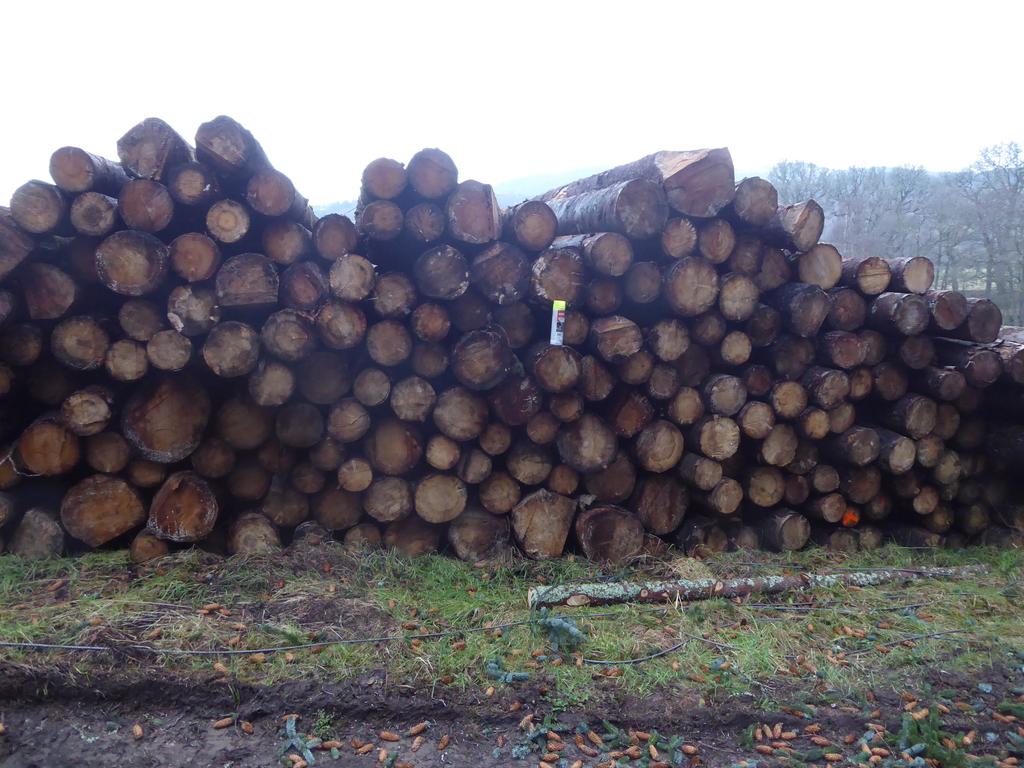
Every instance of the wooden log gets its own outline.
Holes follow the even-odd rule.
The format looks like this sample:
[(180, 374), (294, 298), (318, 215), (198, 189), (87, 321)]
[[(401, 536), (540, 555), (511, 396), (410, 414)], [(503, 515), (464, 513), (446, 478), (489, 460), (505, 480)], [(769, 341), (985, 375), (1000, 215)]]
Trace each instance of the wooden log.
[(842, 262), (840, 283), (855, 289), (866, 296), (875, 296), (885, 291), (889, 286), (892, 278), (892, 274), (889, 263), (877, 256), (859, 256), (861, 257), (844, 258)]
[(663, 401), (669, 400), (674, 396), (680, 385), (679, 381), (680, 375), (676, 368), (668, 364), (660, 363), (654, 366), (651, 375), (646, 383), (647, 394), (654, 400)]
[(226, 116), (219, 116), (200, 125), (196, 134), (196, 153), (200, 160), (207, 163), (222, 175), (234, 179), (246, 179), (258, 170), (269, 166), (269, 162), (263, 149), (251, 133), (235, 120)]
[(21, 432), (13, 452), (14, 461), (21, 473), (33, 475), (50, 476), (64, 474), (72, 470), (78, 464), (81, 454), (80, 443), (77, 436), (64, 424), (57, 413), (41, 415)]
[(799, 442), (794, 429), (789, 424), (776, 424), (771, 429), (768, 434), (756, 449), (756, 457), (759, 462), (771, 466), (784, 467), (790, 464), (795, 458)]
[(433, 203), (422, 202), (405, 211), (402, 235), (398, 242), (403, 245), (407, 244), (416, 249), (437, 242), (444, 234), (446, 222), (445, 211), (439, 206)]
[(789, 330), (799, 336), (807, 339), (815, 336), (828, 315), (831, 304), (828, 295), (819, 286), (800, 283), (791, 283), (780, 288), (768, 297), (767, 301), (780, 311)]
[(140, 564), (166, 556), (170, 553), (169, 545), (147, 530), (141, 530), (134, 538), (130, 546), (129, 557), (132, 563)]
[(930, 259), (922, 256), (907, 257), (888, 261), (892, 273), (891, 286), (893, 291), (916, 294), (925, 294), (932, 286), (934, 279), (934, 266)]
[(208, 335), (201, 351), (202, 357), (208, 368), (220, 377), (230, 378), (249, 374), (255, 367), (259, 358), (260, 342), (258, 333), (248, 325), (237, 321), (228, 321), (216, 324)]
[(165, 230), (172, 222), (174, 215), (174, 202), (167, 188), (161, 183), (147, 179), (134, 179), (127, 182), (119, 192), (117, 209), (121, 219), (129, 229), (155, 233)]
[(417, 294), (413, 282), (404, 274), (400, 272), (389, 272), (378, 276), (371, 297), (374, 311), (382, 318), (391, 319), (401, 319), (407, 317), (413, 310), (417, 301)]
[(148, 363), (157, 370), (172, 371), (180, 371), (188, 364), (192, 354), (192, 343), (188, 338), (175, 330), (166, 329), (158, 332), (146, 343), (146, 355)]
[[(530, 265), (525, 253), (515, 245), (495, 241), (474, 257), (469, 273), (469, 281), (489, 300), (500, 306), (516, 302), (525, 295), (529, 287)], [(462, 273), (448, 263), (456, 261), (449, 252), (455, 251), (448, 246), (440, 246), (423, 254), (416, 262), (417, 283), (422, 293), (433, 298), (453, 298), (465, 291)], [(439, 264), (434, 264), (441, 256), (431, 256), (431, 263), (427, 264), (428, 254), (448, 254)], [(461, 287), (457, 294), (452, 293)], [(424, 288), (424, 282), (430, 289)]]
[(866, 320), (868, 308), (864, 297), (852, 288), (838, 287), (829, 291), (831, 306), (826, 321), (826, 326), (837, 331), (858, 331)]
[(488, 512), (494, 515), (506, 515), (514, 508), (521, 498), (521, 489), (519, 484), (508, 472), (498, 470), (492, 473), (482, 481), (477, 490), (479, 502)]
[(555, 346), (539, 341), (526, 352), (526, 364), (535, 381), (545, 391), (555, 393), (565, 392), (576, 386), (582, 374), (581, 357), (573, 348), (565, 346)]
[(385, 547), (397, 550), (407, 557), (415, 557), (435, 552), (439, 549), (442, 527), (427, 523), (415, 515), (389, 523), (384, 533), (383, 542)]
[(927, 328), (930, 317), (930, 313), (926, 300), (915, 294), (886, 292), (875, 298), (869, 307), (868, 323), (877, 330), (886, 333), (910, 336), (922, 333)]
[(161, 181), (171, 167), (193, 161), (192, 151), (183, 138), (166, 123), (158, 118), (147, 118), (132, 128), (117, 141), (117, 150), (122, 166), (130, 177)]
[(555, 238), (557, 227), (557, 218), (549, 206), (541, 201), (526, 201), (503, 210), (501, 216), (503, 234), (506, 239), (516, 243), (520, 247), (527, 251), (537, 253), (549, 247)]
[(581, 299), (586, 276), (581, 253), (578, 248), (552, 247), (542, 252), (533, 263), (531, 271), (530, 298), (535, 303), (548, 306), (555, 300), (565, 300), (568, 307), (577, 304)]
[(886, 338), (880, 333), (876, 331), (867, 329), (859, 331), (858, 336), (865, 351), (864, 360), (864, 364), (870, 366), (878, 365), (886, 356), (888, 349)]
[(54, 557), (63, 554), (65, 546), (64, 531), (51, 513), (41, 508), (32, 507), (26, 510), (14, 531), (7, 548), (10, 553), (25, 559), (38, 559)]
[(757, 286), (749, 277), (738, 273), (727, 273), (720, 278), (720, 287), (718, 299), (718, 306), (725, 319), (732, 322), (744, 321), (752, 316), (758, 305), (759, 293)]
[(64, 319), (53, 329), (50, 340), (50, 349), (57, 361), (71, 369), (84, 371), (95, 370), (103, 364), (110, 344), (109, 336), (101, 323), (91, 317), (79, 316)]
[(988, 299), (982, 298), (966, 298), (967, 312), (966, 317), (962, 323), (954, 329), (942, 334), (949, 337), (986, 344), (993, 342), (998, 338), (1002, 324), (1002, 314), (998, 306)]
[(67, 193), (83, 193), (91, 191), (106, 194), (116, 194), (127, 180), (125, 172), (119, 163), (89, 153), (77, 147), (65, 146), (55, 151), (50, 158), (49, 169), (51, 176), (58, 187)]
[(257, 512), (249, 512), (241, 515), (230, 525), (228, 536), (228, 552), (233, 555), (252, 555), (280, 551), (281, 545), (279, 534), (271, 522), (263, 515)]
[(587, 491), (600, 501), (608, 503), (620, 503), (629, 498), (633, 491), (636, 483), (636, 469), (625, 452), (620, 451), (606, 469), (602, 471), (585, 475), (584, 482)]
[(453, 387), (442, 392), (439, 396), (433, 412), (433, 420), (438, 429), (446, 436), (457, 441), (465, 441), (477, 438), (483, 431), (487, 424), (488, 411), (486, 402), (468, 390), (461, 387)]
[(406, 172), (409, 186), (419, 196), (428, 200), (444, 199), (454, 190), (457, 184), (458, 172), (456, 166), (448, 155), (439, 149), (422, 149), (414, 155), (406, 167)]
[(177, 275), (188, 282), (199, 282), (208, 280), (216, 274), (221, 263), (221, 255), (217, 244), (210, 238), (200, 233), (191, 232), (180, 235), (171, 244), (169, 252), (170, 267)]
[(631, 320), (622, 316), (601, 317), (591, 323), (590, 332), (590, 345), (602, 359), (608, 362), (620, 362), (639, 351), (643, 344), (643, 336), (639, 327)]
[(748, 337), (753, 348), (761, 348), (768, 347), (776, 341), (782, 329), (782, 318), (780, 313), (772, 307), (765, 304), (759, 304), (744, 325), (744, 331)]
[(95, 237), (105, 237), (113, 232), (119, 223), (118, 202), (116, 198), (110, 197), (98, 192), (85, 192), (75, 197), (70, 206), (69, 217), (71, 225), (78, 234)]
[(481, 245), (497, 239), (501, 233), (501, 211), (491, 186), (472, 180), (467, 180), (458, 184), (447, 199), (446, 212), (448, 235), (456, 241), (473, 245)]
[(795, 381), (779, 381), (772, 385), (769, 395), (769, 402), (774, 412), (780, 419), (789, 420), (796, 419), (805, 411), (808, 404), (808, 392), (802, 383)]
[(173, 473), (163, 484), (150, 504), (148, 529), (159, 538), (176, 542), (193, 542), (201, 540), (210, 534), (216, 522), (219, 510), (217, 500), (211, 488), (200, 475), (189, 471)]
[(385, 367), (392, 367), (401, 364), (409, 358), (412, 352), (412, 339), (405, 325), (397, 320), (382, 320), (370, 326), (366, 334), (366, 349), (373, 362)]
[(722, 264), (728, 259), (734, 248), (736, 241), (735, 231), (726, 219), (710, 219), (702, 224), (698, 231), (698, 250), (701, 256), (714, 264)]
[(558, 235), (571, 235), (610, 231), (620, 233), (634, 239), (644, 239), (659, 234), (668, 217), (668, 208), (664, 191), (656, 184), (640, 178), (633, 178), (603, 188), (580, 192), (572, 195), (561, 191), (558, 197), (541, 196), (558, 218)]
[(898, 401), (907, 393), (909, 386), (909, 378), (904, 368), (892, 363), (880, 363), (872, 368), (873, 382), (873, 391), (883, 400), (890, 402)]
[(312, 244), (317, 254), (322, 258), (329, 261), (333, 261), (354, 252), (358, 244), (358, 232), (355, 225), (348, 217), (336, 213), (332, 213), (319, 218), (312, 229)]
[(618, 448), (615, 433), (597, 416), (585, 413), (581, 418), (563, 426), (558, 435), (556, 443), (562, 461), (581, 473), (592, 473), (606, 468), (614, 458)]
[(691, 427), (687, 436), (687, 444), (693, 447), (706, 457), (719, 461), (725, 460), (735, 454), (739, 447), (740, 439), (740, 431), (738, 425), (730, 418), (719, 415), (706, 415), (700, 419)]
[(341, 302), (327, 301), (316, 314), (316, 326), (320, 341), (329, 348), (339, 350), (351, 349), (361, 344), (367, 332), (367, 320), (361, 309), (357, 305)]
[[(540, 411), (542, 404), (542, 394), (536, 383), (530, 378), (511, 375), (489, 394), (489, 402), (496, 417), (508, 426), (520, 426), (526, 424), (530, 418)], [(480, 433), (485, 425), (481, 424), (479, 430), (473, 435), (461, 439), (471, 439)], [(482, 404), (483, 418), (486, 418), (486, 404)], [(454, 407), (450, 414), (453, 419), (457, 416)], [(458, 407), (453, 402), (451, 406)], [(435, 423), (437, 418), (435, 408)], [(468, 391), (462, 390), (469, 396)], [(465, 430), (458, 430), (461, 434)], [(459, 394), (458, 399), (463, 398)], [(443, 429), (439, 423), (439, 428)]]
[(745, 497), (753, 504), (762, 508), (773, 508), (783, 500), (786, 488), (786, 478), (782, 471), (774, 467), (752, 467), (745, 471), (743, 479), (743, 486)]
[(474, 447), (462, 451), (456, 469), (459, 479), (470, 485), (477, 485), (492, 473), (493, 463), (490, 457), (480, 449)]
[(39, 180), (32, 180), (17, 188), (11, 198), (9, 214), (15, 224), (26, 232), (34, 235), (67, 234), (69, 229), (68, 208), (68, 199), (58, 187)]
[(842, 277), (843, 267), (843, 260), (837, 248), (831, 244), (818, 243), (796, 257), (799, 282), (818, 286), (826, 291), (836, 286)]
[(747, 228), (760, 229), (768, 225), (778, 211), (778, 194), (776, 188), (767, 180), (757, 177), (748, 177), (737, 183), (732, 201), (724, 211), (726, 217)]
[(379, 522), (392, 522), (409, 516), (413, 510), (413, 491), (409, 482), (399, 477), (385, 477), (376, 477), (362, 497), (364, 511), (371, 517)]
[(837, 462), (851, 464), (855, 466), (863, 466), (876, 460), (880, 451), (880, 440), (877, 432), (869, 427), (853, 427), (838, 435), (832, 435), (822, 442), (823, 452)]
[[(612, 278), (600, 277), (592, 279), (586, 286), (584, 306), (588, 313), (599, 316), (615, 313), (621, 305), (623, 300), (623, 289), (620, 282)], [(655, 267), (655, 272), (658, 276), (660, 285), (660, 274)]]
[(748, 393), (745, 386), (740, 378), (727, 374), (714, 374), (706, 380), (702, 390), (702, 396), (707, 410), (711, 413), (730, 417), (736, 415), (746, 402)]
[(198, 447), (209, 418), (211, 406), (207, 392), (194, 378), (183, 376), (156, 380), (136, 391), (126, 403), (121, 415), (121, 432), (144, 458), (162, 463), (174, 463), (186, 457)]
[[(207, 437), (191, 455), (190, 460), (193, 468), (200, 476), (211, 479), (218, 479), (227, 476), (234, 468), (237, 456), (234, 449), (228, 442), (217, 437)], [(94, 465), (93, 466), (100, 471), (104, 471)]]
[(454, 475), (434, 473), (426, 476), (417, 483), (414, 495), (414, 507), (416, 514), (428, 522), (435, 523), (446, 523), (458, 517), (466, 508), (468, 491), (464, 482)]
[(957, 291), (929, 291), (923, 295), (931, 313), (929, 328), (934, 334), (945, 335), (954, 331), (964, 323), (967, 319), (969, 309), (967, 301), (963, 294)]
[(744, 365), (751, 358), (753, 347), (750, 337), (742, 331), (730, 331), (722, 340), (716, 351), (715, 360), (727, 366), (736, 367)]
[(655, 415), (655, 410), (649, 399), (636, 389), (620, 389), (610, 402), (606, 413), (609, 423), (616, 435), (626, 438), (632, 438), (639, 434), (651, 421)]
[(135, 490), (121, 479), (106, 475), (92, 475), (71, 487), (62, 500), (60, 512), (62, 524), (70, 535), (91, 547), (98, 547), (118, 537), (143, 523), (146, 515), (141, 499)]
[(639, 518), (621, 507), (608, 505), (589, 508), (578, 516), (575, 523), (575, 533), (585, 556), (592, 561), (622, 564), (628, 562), (640, 554), (643, 545), (644, 529)]
[(796, 252), (806, 252), (818, 242), (824, 228), (824, 214), (820, 205), (813, 199), (804, 202), (787, 206), (780, 206), (765, 230), (765, 240), (771, 244)]
[(541, 199), (549, 200), (553, 197), (561, 197), (604, 188), (632, 179), (646, 179), (662, 187), (668, 203), (673, 209), (685, 215), (700, 218), (713, 217), (733, 199), (735, 182), (731, 157), (726, 148), (676, 152), (659, 152), (636, 161), (574, 182), (542, 195)]
[(207, 206), (222, 196), (220, 179), (212, 168), (200, 162), (190, 162), (172, 166), (165, 174), (164, 182), (173, 201), (182, 206), (196, 207)]
[(778, 248), (764, 246), (760, 251), (754, 279), (759, 291), (766, 292), (775, 290), (788, 282), (792, 279), (792, 269), (784, 251)]
[(802, 549), (810, 539), (811, 529), (810, 525), (805, 516), (787, 509), (779, 509), (763, 520), (759, 528), (762, 543), (771, 550), (780, 552), (787, 551), (796, 551)]
[(917, 456), (917, 447), (913, 440), (899, 433), (884, 429), (876, 429), (880, 442), (880, 450), (877, 464), (890, 474), (898, 475), (907, 472), (914, 466)]
[(19, 266), (35, 247), (35, 243), (31, 236), (19, 227), (8, 209), (0, 207), (0, 280)]
[(647, 471), (657, 473), (666, 472), (677, 465), (683, 454), (684, 442), (683, 435), (675, 425), (663, 418), (650, 423), (637, 435), (634, 445), (634, 450), (638, 465)]
[(880, 415), (882, 423), (894, 430), (915, 439), (919, 439), (930, 433), (935, 426), (937, 414), (936, 402), (927, 397), (909, 393), (886, 408)]
[(739, 482), (729, 477), (723, 477), (710, 491), (695, 489), (691, 491), (691, 500), (694, 505), (713, 514), (727, 516), (735, 513), (739, 508), (743, 498), (743, 489)]
[(697, 231), (694, 225), (689, 219), (681, 217), (671, 217), (663, 227), (659, 239), (661, 254), (670, 259), (677, 259), (693, 255), (697, 245)]
[(349, 366), (348, 358), (340, 354), (326, 350), (318, 349), (307, 356), (299, 363), (295, 371), (296, 385), (301, 396), (310, 402), (319, 405), (329, 405), (350, 392), (353, 382)]
[(506, 555), (509, 551), (511, 536), (508, 518), (493, 515), (471, 506), (449, 526), (447, 534), (448, 542), (457, 556), (462, 560), (475, 563), (494, 559)]
[(646, 383), (654, 369), (655, 360), (649, 351), (642, 349), (625, 358), (617, 366), (618, 377), (621, 381), (634, 386), (638, 386)]
[(681, 479), (690, 487), (704, 491), (710, 491), (721, 481), (723, 474), (722, 465), (718, 462), (699, 455), (695, 453), (685, 453), (678, 465), (678, 473)]
[(74, 392), (64, 399), (61, 405), (60, 412), (61, 421), (71, 432), (80, 437), (85, 437), (97, 434), (105, 429), (112, 418), (114, 399), (113, 393), (104, 387), (93, 385)]
[(55, 266), (40, 262), (32, 262), (24, 266), (19, 273), (24, 306), (31, 320), (53, 320), (64, 316), (73, 306), (79, 297), (79, 289), (76, 283), (67, 273)]
[(312, 261), (300, 261), (290, 266), (280, 275), (279, 284), (279, 302), (287, 307), (308, 312), (314, 312), (328, 296), (328, 284), (327, 279), (319, 265)]
[(913, 376), (913, 382), (916, 390), (937, 400), (946, 401), (955, 401), (963, 392), (966, 385), (966, 379), (958, 370), (948, 368), (928, 367)]
[(88, 466), (100, 473), (113, 474), (121, 471), (128, 463), (131, 457), (131, 449), (123, 437), (115, 432), (109, 431), (90, 436), (85, 443), (85, 460)]
[(507, 376), (512, 360), (512, 353), (503, 334), (495, 330), (476, 330), (463, 335), (454, 347), (452, 354), (452, 371), (456, 379), (467, 388), (478, 391), (493, 389)]
[(904, 337), (899, 340), (895, 352), (900, 361), (911, 370), (922, 370), (933, 363), (935, 356), (935, 348), (931, 337), (924, 335)]
[(443, 375), (448, 370), (450, 361), (447, 347), (442, 344), (428, 343), (415, 343), (413, 349), (411, 363), (412, 371), (423, 378), (434, 379)]
[(752, 400), (745, 403), (736, 417), (736, 421), (743, 435), (751, 439), (760, 440), (766, 438), (775, 424), (775, 414), (768, 404), (760, 401)]
[(561, 555), (566, 542), (576, 507), (575, 503), (569, 498), (544, 490), (537, 490), (524, 498), (511, 510), (511, 520), (514, 534), (517, 542), (527, 556), (534, 559), (554, 558)]
[(687, 317), (692, 317), (705, 312), (713, 306), (718, 297), (719, 289), (719, 277), (712, 264), (704, 259), (697, 257), (685, 257), (675, 261), (665, 273), (663, 289), (666, 301), (675, 313)]
[(829, 331), (819, 335), (817, 343), (818, 358), (833, 366), (846, 370), (852, 369), (863, 364), (865, 352), (864, 347), (858, 335), (844, 331)]
[(161, 241), (147, 233), (129, 230), (114, 233), (102, 241), (95, 252), (96, 271), (103, 284), (116, 293), (128, 296), (142, 296), (155, 290), (165, 277), (168, 268), (169, 250)]
[(807, 369), (801, 378), (801, 383), (805, 389), (811, 401), (820, 407), (827, 410), (836, 407), (846, 398), (850, 390), (849, 378), (845, 372), (818, 366), (813, 366)]
[(534, 317), (529, 307), (521, 301), (499, 307), (495, 311), (493, 317), (495, 323), (504, 333), (511, 349), (516, 350), (523, 348), (533, 339), (536, 330)]
[[(211, 331), (216, 324), (220, 322), (220, 307), (217, 303), (217, 297), (213, 290), (205, 286), (186, 285), (173, 288), (167, 298), (167, 319), (174, 331), (184, 336), (201, 336)], [(158, 336), (154, 334), (151, 341)]]

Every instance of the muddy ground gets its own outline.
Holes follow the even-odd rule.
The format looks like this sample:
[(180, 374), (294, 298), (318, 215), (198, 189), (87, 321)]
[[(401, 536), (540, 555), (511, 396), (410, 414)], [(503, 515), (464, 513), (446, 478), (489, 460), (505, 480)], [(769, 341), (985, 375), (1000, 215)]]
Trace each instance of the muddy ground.
[[(242, 768), (282, 765), (278, 750), (285, 739), (282, 716), (297, 713), (298, 732), (324, 728), (343, 743), (339, 759), (322, 750), (315, 751), (317, 765), (478, 766), (538, 765), (546, 750), (544, 738), (530, 740), (522, 719), (529, 713), (540, 727), (552, 710), (550, 693), (542, 683), (503, 686), (491, 696), (439, 689), (419, 690), (389, 681), (383, 671), (340, 684), (303, 680), (269, 688), (162, 676), (113, 673), (77, 678), (73, 667), (55, 668), (46, 674), (0, 663), (0, 710), (5, 732), (0, 738), (1, 768), (55, 768), (59, 766)], [(864, 750), (856, 742), (873, 723), (884, 725), (891, 748), (907, 714), (930, 707), (942, 713), (942, 728), (958, 738), (975, 730), (970, 752), (1006, 756), (1007, 734), (1020, 728), (1012, 716), (993, 717), (999, 703), (1018, 697), (1024, 679), (1019, 668), (992, 669), (978, 678), (948, 677), (934, 670), (917, 681), (907, 678), (905, 694), (864, 691), (844, 698), (847, 703), (862, 697), (863, 705), (815, 703), (809, 692), (778, 690), (780, 702), (804, 698), (805, 710), (761, 708), (742, 698), (707, 704), (683, 687), (640, 700), (623, 699), (597, 685), (591, 702), (581, 710), (557, 713), (562, 733), (564, 765), (596, 766), (608, 760), (608, 749), (588, 755), (574, 743), (575, 732), (590, 729), (606, 735), (605, 719), (619, 727), (660, 734), (662, 751), (657, 757), (669, 764), (722, 766), (826, 764), (803, 729), (814, 725), (834, 745), (826, 748), (848, 759)], [(759, 753), (750, 733), (761, 722), (797, 735), (784, 742), (807, 761), (794, 760), (778, 749), (768, 755)], [(404, 736), (399, 742), (381, 741), (380, 731), (402, 733), (423, 720), (428, 723), (421, 748), (412, 752), (413, 737)], [(697, 755), (667, 754), (664, 745), (672, 735), (697, 748)], [(237, 723), (219, 730), (212, 725), (227, 714), (236, 714)], [(365, 755), (356, 755), (351, 739), (375, 745)], [(658, 765), (647, 753), (633, 765)], [(449, 745), (441, 752), (437, 742), (448, 735)], [(252, 723), (252, 735), (243, 732), (242, 721)], [(132, 733), (135, 724), (142, 726), (142, 738)], [(389, 750), (383, 760), (378, 748)]]

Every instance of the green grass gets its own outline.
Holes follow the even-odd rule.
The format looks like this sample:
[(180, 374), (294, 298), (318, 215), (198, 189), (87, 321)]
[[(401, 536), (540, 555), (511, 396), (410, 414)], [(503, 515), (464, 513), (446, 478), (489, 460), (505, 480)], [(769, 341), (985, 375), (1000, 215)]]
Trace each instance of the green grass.
[[(696, 565), (691, 561), (650, 561), (637, 570), (607, 571), (573, 558), (537, 563), (521, 561), (478, 568), (441, 555), (411, 560), (391, 553), (352, 554), (338, 547), (249, 560), (221, 560), (191, 551), (136, 569), (119, 553), (98, 553), (74, 559), (29, 562), (0, 556), (0, 640), (114, 646), (135, 645), (196, 650), (253, 649), (366, 636), (406, 638), (391, 642), (331, 645), (318, 652), (301, 650), (262, 657), (144, 656), (128, 664), (107, 654), (62, 656), (56, 666), (78, 676), (109, 668), (137, 675), (157, 668), (183, 675), (208, 674), (217, 661), (241, 682), (271, 683), (309, 676), (334, 681), (385, 667), (391, 680), (478, 690), (503, 685), (486, 676), (487, 661), (497, 658), (507, 671), (524, 671), (547, 682), (555, 707), (570, 707), (588, 700), (595, 692), (638, 695), (683, 688), (707, 702), (743, 694), (764, 702), (810, 687), (852, 699), (867, 687), (895, 686), (938, 658), (947, 670), (967, 672), (1006, 662), (1024, 647), (1024, 624), (1019, 619), (1019, 595), (1024, 553), (1012, 550), (918, 551), (889, 547), (839, 560), (819, 549), (783, 555), (733, 552)], [(531, 623), (525, 595), (530, 585), (613, 578), (663, 578), (683, 570), (722, 578), (790, 571), (962, 564), (983, 563), (990, 572), (965, 581), (926, 581), (861, 589), (843, 587), (769, 598), (760, 595), (742, 603), (719, 599), (679, 606), (621, 605), (598, 609), (557, 609), (557, 615), (573, 618), (587, 639), (576, 652), (552, 655), (547, 633)], [(54, 668), (53, 654), (15, 650), (4, 656), (26, 666)], [(627, 662), (684, 642), (677, 651), (636, 665)], [(223, 605), (231, 615), (202, 615), (198, 609), (212, 602)], [(447, 636), (410, 642), (409, 634), (443, 631)], [(909, 636), (950, 632), (958, 633), (921, 638), (906, 648), (898, 642)], [(495, 624), (525, 622), (496, 631)], [(595, 665), (584, 660), (623, 663)]]

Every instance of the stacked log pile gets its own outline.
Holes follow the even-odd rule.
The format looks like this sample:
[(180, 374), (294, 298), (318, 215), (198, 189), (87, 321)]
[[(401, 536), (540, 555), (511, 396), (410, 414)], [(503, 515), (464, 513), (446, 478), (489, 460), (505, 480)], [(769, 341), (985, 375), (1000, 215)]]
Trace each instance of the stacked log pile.
[(914, 546), (999, 540), (1024, 529), (1024, 512), (1005, 471), (1023, 463), (1024, 330), (1001, 330), (1000, 311), (991, 302), (933, 290), (929, 259), (847, 258), (820, 241), (825, 214), (813, 200), (781, 206), (771, 183), (755, 177), (736, 182), (727, 149), (658, 153), (501, 210), (490, 185), (462, 179), (447, 153), (425, 148), (405, 163), (379, 158), (365, 168), (355, 220), (335, 213), (318, 219), (290, 180), (273, 166), (252, 134), (227, 116), (200, 125), (193, 146), (160, 119), (146, 119), (118, 140), (119, 163), (67, 146), (52, 154), (50, 182), (28, 181), (0, 213), (0, 518), (10, 551), (31, 556), (127, 544), (139, 561), (191, 543), (226, 552), (259, 552), (311, 534), (420, 553), (445, 548), (473, 561), (517, 547), (530, 557), (555, 557), (572, 548), (594, 559), (622, 561), (672, 542), (691, 553), (736, 547), (799, 549), (810, 539), (841, 549), (876, 546), (888, 536)]

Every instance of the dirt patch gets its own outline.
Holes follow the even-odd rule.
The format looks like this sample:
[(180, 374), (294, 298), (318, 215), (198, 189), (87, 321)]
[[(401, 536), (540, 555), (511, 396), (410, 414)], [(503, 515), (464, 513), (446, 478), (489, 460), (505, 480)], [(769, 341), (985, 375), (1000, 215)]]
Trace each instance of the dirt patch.
[(310, 632), (331, 629), (340, 637), (346, 639), (383, 637), (401, 633), (401, 629), (390, 616), (365, 600), (341, 597), (325, 598), (306, 595), (295, 595), (290, 597), (272, 601), (254, 610), (247, 610), (246, 613), (261, 621), (286, 621)]
[[(536, 764), (541, 752), (529, 752), (530, 744), (543, 747), (544, 739), (530, 740), (520, 721), (529, 713), (537, 724), (553, 712), (545, 682), (504, 687), (493, 695), (444, 689), (423, 690), (390, 681), (383, 671), (338, 683), (303, 680), (272, 687), (189, 680), (158, 674), (132, 678), (121, 672), (76, 679), (71, 668), (40, 673), (0, 663), (0, 705), (6, 732), (0, 738), (0, 767), (9, 768), (129, 765), (140, 768), (175, 766), (242, 768), (278, 765), (278, 750), (284, 738), (281, 717), (296, 712), (299, 732), (317, 731), (343, 740), (342, 761), (333, 761), (328, 752), (318, 752), (318, 765), (377, 765), (380, 746), (416, 766), (506, 766), (523, 756), (523, 765)], [(776, 756), (758, 754), (749, 740), (752, 728), (763, 722), (800, 734), (792, 743), (796, 750), (813, 748), (802, 729), (813, 721), (838, 750), (853, 754), (843, 738), (862, 735), (868, 722), (883, 723), (891, 733), (899, 731), (907, 702), (896, 690), (859, 692), (867, 701), (861, 708), (845, 701), (814, 704), (813, 714), (801, 716), (781, 702), (806, 698), (808, 691), (779, 690), (779, 707), (763, 709), (740, 699), (705, 705), (694, 692), (680, 686), (643, 698), (617, 696), (611, 682), (597, 686), (586, 708), (552, 715), (563, 725), (564, 756), (593, 767), (600, 758), (590, 757), (573, 744), (574, 730), (585, 725), (602, 733), (605, 719), (621, 728), (658, 731), (664, 739), (677, 735), (684, 743), (695, 746), (705, 765), (729, 766), (743, 759), (758, 759), (761, 766), (781, 764)], [(1020, 671), (1007, 668), (990, 670), (979, 689), (979, 678), (930, 674), (911, 693), (927, 703), (926, 689), (942, 689), (977, 707), (979, 711), (951, 710), (942, 727), (954, 733), (974, 730), (996, 736), (991, 747), (980, 746), (997, 753), (1013, 723), (995, 721), (990, 712), (1021, 683)], [(423, 720), (429, 723), (421, 749), (412, 753), (413, 737), (404, 735), (398, 743), (381, 741), (376, 734), (386, 729), (400, 734)], [(252, 723), (253, 734), (245, 734), (240, 725), (214, 730), (212, 723), (228, 714)], [(356, 756), (350, 740), (375, 744), (369, 755)], [(442, 753), (437, 741), (448, 735), (449, 745)], [(136, 740), (131, 730), (138, 723), (144, 736)]]

